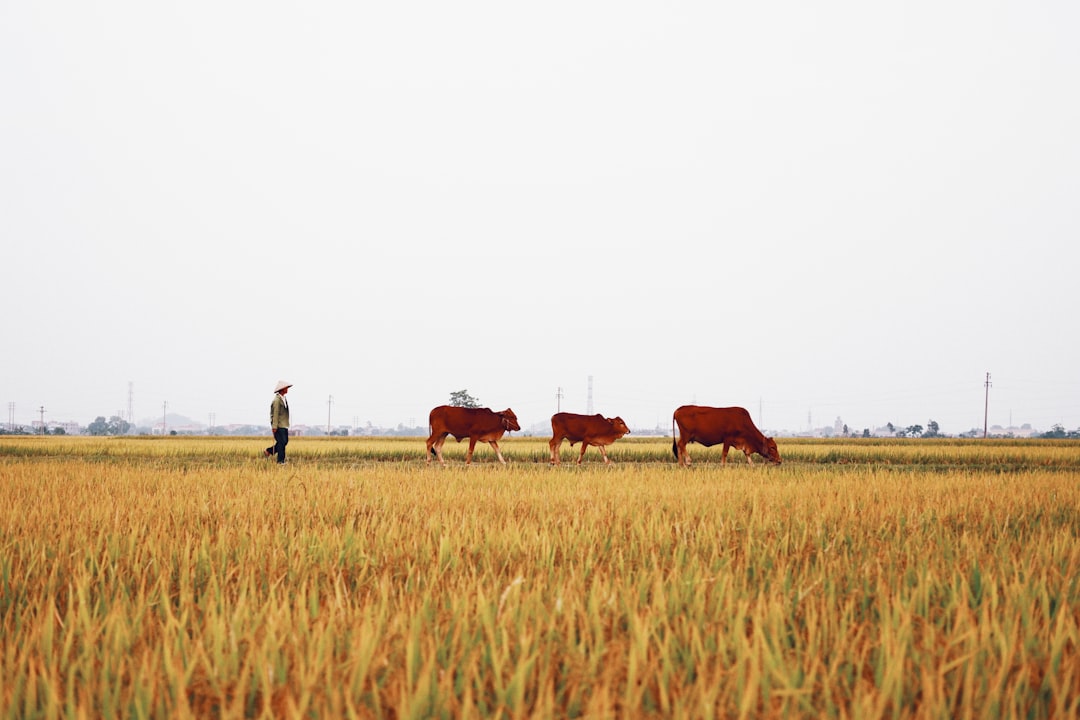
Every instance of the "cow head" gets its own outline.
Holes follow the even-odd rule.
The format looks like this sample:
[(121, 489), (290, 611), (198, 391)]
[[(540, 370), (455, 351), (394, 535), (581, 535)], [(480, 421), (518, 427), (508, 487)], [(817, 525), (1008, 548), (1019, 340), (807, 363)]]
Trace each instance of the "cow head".
[(515, 413), (511, 409), (507, 408), (506, 410), (497, 413), (502, 419), (502, 426), (508, 431), (516, 431), (521, 430)]
[(781, 464), (782, 461), (776, 444), (773, 438), (769, 437), (765, 437), (763, 450), (760, 454), (772, 463)]
[(621, 435), (629, 434), (630, 430), (621, 417), (615, 417), (608, 420), (615, 432)]

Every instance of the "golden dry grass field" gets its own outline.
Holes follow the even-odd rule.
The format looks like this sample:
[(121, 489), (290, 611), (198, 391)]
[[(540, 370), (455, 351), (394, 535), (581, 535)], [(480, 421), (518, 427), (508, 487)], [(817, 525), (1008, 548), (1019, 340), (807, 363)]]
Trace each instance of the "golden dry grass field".
[(268, 438), (2, 438), (0, 450), (0, 718), (161, 717), (508, 717), (834, 717), (838, 718), (1077, 717), (1080, 708), (1080, 443), (1067, 441), (779, 441), (783, 466), (747, 465), (739, 452), (722, 468), (718, 450), (692, 445), (693, 467), (676, 467), (668, 439), (624, 439), (610, 447), (611, 467), (591, 449), (582, 468), (564, 443), (561, 468), (548, 466), (546, 438), (513, 438), (501, 444), (509, 465), (500, 467), (487, 447), (479, 445), (473, 467), (463, 466), (464, 445), (446, 444), (448, 468), (425, 464), (423, 439), (293, 438), (286, 467), (261, 458)]

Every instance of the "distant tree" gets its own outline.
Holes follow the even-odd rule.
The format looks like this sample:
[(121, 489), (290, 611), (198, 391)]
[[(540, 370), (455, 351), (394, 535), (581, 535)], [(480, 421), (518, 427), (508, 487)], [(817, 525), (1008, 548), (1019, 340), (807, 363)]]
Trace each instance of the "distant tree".
[(129, 423), (118, 416), (111, 416), (108, 422), (108, 434), (113, 435), (123, 435), (127, 433), (131, 427), (130, 423)]
[(891, 433), (896, 434), (897, 430), (893, 423), (889, 422), (886, 426), (887, 430)]
[(1055, 424), (1050, 431), (1045, 432), (1040, 435), (1041, 438), (1052, 439), (1062, 439), (1068, 437), (1064, 428), (1061, 424)]
[(918, 437), (922, 435), (923, 431), (923, 426), (919, 425), (908, 426), (905, 430), (905, 435), (912, 437)]
[(923, 438), (935, 438), (941, 436), (939, 425), (935, 420), (929, 420), (926, 431), (922, 435)]
[(66, 432), (64, 428), (60, 427), (55, 427), (52, 434), (55, 435), (66, 435)]
[(94, 421), (87, 426), (87, 432), (91, 435), (101, 436), (106, 435), (111, 435), (126, 434), (131, 427), (130, 423), (121, 419), (119, 416), (112, 416), (108, 421), (102, 416), (98, 416)]
[(862, 432), (862, 437), (865, 438), (870, 438), (871, 436), (870, 431), (868, 428), (864, 428)]
[(1074, 431), (1066, 431), (1062, 425), (1058, 424), (1053, 427), (1054, 437), (1059, 438), (1075, 438), (1078, 432)]
[(843, 435), (846, 436), (850, 435), (850, 433), (849, 428), (847, 424), (844, 424), (842, 430)]
[(456, 407), (475, 408), (481, 407), (479, 400), (471, 396), (466, 389), (461, 389), (463, 390), (451, 392), (449, 404)]

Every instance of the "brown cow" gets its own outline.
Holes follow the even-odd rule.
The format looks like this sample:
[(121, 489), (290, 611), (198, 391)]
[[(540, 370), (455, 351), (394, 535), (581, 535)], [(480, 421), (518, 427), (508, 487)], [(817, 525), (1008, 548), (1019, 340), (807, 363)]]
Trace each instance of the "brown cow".
[(505, 465), (505, 461), (498, 448), (498, 441), (506, 431), (516, 431), (520, 429), (516, 416), (510, 408), (497, 413), (487, 408), (469, 408), (443, 405), (435, 408), (430, 412), (429, 421), (430, 435), (426, 442), (428, 454), (426, 463), (430, 464), (432, 456), (436, 456), (440, 463), (445, 465), (441, 451), (447, 435), (453, 435), (456, 441), (468, 437), (470, 441), (466, 457), (466, 464), (470, 464), (476, 443), (480, 441), (489, 443), (495, 451), (499, 461)]
[[(723, 443), (721, 462), (725, 464), (729, 448), (734, 447), (744, 452), (748, 463), (752, 464), (751, 455), (756, 452), (770, 462), (780, 464), (781, 460), (775, 441), (761, 433), (754, 424), (748, 411), (741, 407), (718, 408), (689, 405), (677, 408), (673, 416), (673, 452), (680, 465), (690, 465), (690, 459), (686, 447), (689, 442), (696, 442), (707, 447)], [(675, 423), (679, 429), (679, 438), (675, 439)]]
[(610, 463), (604, 448), (631, 431), (620, 417), (609, 419), (599, 414), (590, 416), (568, 413), (556, 413), (551, 419), (553, 436), (549, 443), (551, 454), (551, 464), (560, 465), (559, 449), (563, 440), (568, 439), (572, 448), (577, 441), (583, 443), (577, 464), (581, 464), (587, 448), (590, 444), (596, 446), (600, 451), (606, 465)]

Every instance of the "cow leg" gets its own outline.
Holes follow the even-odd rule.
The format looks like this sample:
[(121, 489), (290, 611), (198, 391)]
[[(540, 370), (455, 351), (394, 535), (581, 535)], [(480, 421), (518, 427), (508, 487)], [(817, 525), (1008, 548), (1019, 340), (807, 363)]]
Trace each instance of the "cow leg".
[(447, 436), (448, 435), (444, 434), (437, 437), (434, 435), (428, 438), (426, 445), (427, 449), (427, 456), (426, 460), (427, 464), (430, 464), (433, 453), (441, 464), (445, 464), (441, 452), (442, 446)]
[(506, 462), (501, 453), (499, 449), (497, 441), (492, 440), (488, 442), (494, 450), (499, 461), (505, 466)]
[(550, 464), (558, 466), (560, 463), (559, 452), (561, 448), (562, 438), (553, 437), (549, 442), (549, 446), (551, 453), (551, 457)]
[(583, 440), (577, 464), (581, 465), (586, 452), (588, 446), (589, 446), (588, 442)]
[(466, 465), (470, 465), (474, 451), (477, 440), (476, 438), (470, 437), (466, 457)]
[(606, 465), (611, 463), (606, 453), (605, 446), (601, 445), (597, 445), (600, 452)]
[(727, 442), (725, 442), (722, 449), (721, 464), (726, 464), (729, 450), (730, 446)]
[(753, 452), (748, 443), (738, 438), (732, 445), (735, 449), (740, 450), (745, 454), (748, 465), (753, 465), (752, 456)]
[(677, 444), (677, 452), (678, 464), (684, 466), (689, 466), (691, 462), (687, 447), (688, 441), (680, 437)]

